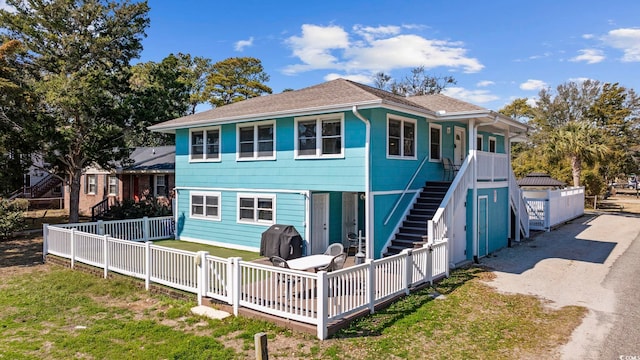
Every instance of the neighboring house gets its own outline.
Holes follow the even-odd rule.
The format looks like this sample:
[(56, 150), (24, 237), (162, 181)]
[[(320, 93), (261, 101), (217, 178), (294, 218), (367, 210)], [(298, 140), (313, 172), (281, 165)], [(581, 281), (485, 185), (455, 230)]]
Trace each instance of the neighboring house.
[[(451, 239), (451, 264), (480, 257), (507, 245), (507, 239), (521, 233), (510, 225), (518, 212), (510, 204), (510, 179), (515, 184), (509, 161), (510, 141), (525, 134), (527, 126), (495, 112), (441, 95), (403, 97), (347, 80), (340, 79), (299, 90), (254, 98), (151, 126), (150, 130), (176, 134), (176, 213), (178, 239), (249, 250), (258, 251), (262, 232), (274, 224), (293, 225), (304, 238), (306, 254), (323, 252), (331, 242), (348, 243), (347, 234), (361, 232), (366, 239), (366, 258), (377, 258), (444, 237)], [(443, 200), (455, 204), (439, 215), (437, 223), (429, 230), (427, 225)], [(444, 158), (451, 160), (453, 168), (444, 170)], [(450, 186), (462, 189), (453, 193), (443, 198)]]
[[(94, 217), (101, 214), (117, 201), (131, 199), (137, 202), (145, 199), (150, 195), (169, 204), (170, 195), (175, 183), (174, 169), (175, 165), (175, 146), (162, 146), (160, 147), (139, 147), (134, 149), (130, 155), (131, 164), (124, 167), (118, 165), (115, 170), (106, 170), (95, 167), (89, 167), (83, 173), (81, 180), (79, 211), (81, 215)], [(65, 186), (64, 206), (68, 209), (69, 201), (69, 187)]]
[(33, 164), (29, 168), (23, 179), (23, 184), (22, 188), (16, 190), (8, 196), (10, 199), (19, 198), (25, 198), (29, 199), (30, 207), (38, 207), (40, 206), (61, 208), (63, 206), (62, 201), (62, 179), (44, 171), (45, 164), (40, 154), (32, 154), (31, 159)]

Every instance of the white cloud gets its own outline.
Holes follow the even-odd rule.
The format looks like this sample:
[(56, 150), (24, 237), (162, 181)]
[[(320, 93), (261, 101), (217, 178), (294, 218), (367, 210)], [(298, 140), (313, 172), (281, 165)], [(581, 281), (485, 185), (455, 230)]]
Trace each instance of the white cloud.
[(578, 51), (581, 54), (568, 60), (575, 62), (579, 62), (583, 61), (589, 64), (593, 64), (597, 63), (602, 62), (605, 58), (602, 51), (597, 49), (582, 49)]
[(592, 34), (583, 34), (582, 37), (584, 39), (593, 39), (594, 37), (594, 35)]
[(245, 49), (244, 48), (253, 46), (254, 37), (251, 37), (247, 40), (241, 40), (236, 42), (234, 48), (237, 51), (242, 51)]
[(569, 82), (582, 83), (589, 80), (594, 80), (586, 77), (578, 77), (576, 78), (569, 78), (568, 80)]
[(340, 78), (347, 79), (356, 82), (364, 84), (370, 84), (374, 81), (373, 80), (372, 76), (365, 74), (354, 74), (344, 75), (335, 73), (331, 73), (324, 76), (324, 81), (329, 81), (334, 80)]
[(442, 94), (458, 99), (469, 102), (478, 104), (485, 103), (498, 100), (500, 97), (491, 93), (487, 90), (470, 90), (460, 87), (446, 87), (442, 92)]
[(532, 107), (536, 107), (539, 99), (536, 97), (530, 97), (532, 98), (527, 98), (526, 103), (527, 104)]
[(483, 80), (485, 81), (481, 81), (476, 84), (477, 87), (485, 87), (493, 85), (495, 85), (495, 82), (488, 80)]
[(520, 89), (529, 91), (540, 90), (547, 87), (547, 83), (541, 80), (529, 79), (527, 81), (519, 85)]
[(16, 9), (12, 6), (7, 4), (6, 1), (7, 0), (0, 0), (0, 9), (3, 10), (10, 11), (8, 12), (14, 13)]
[(406, 26), (382, 26), (378, 27), (354, 26), (352, 34), (335, 25), (323, 26), (304, 24), (301, 36), (290, 36), (285, 43), (292, 49), (293, 55), (299, 59), (301, 63), (287, 66), (284, 70), (288, 75), (313, 70), (337, 70), (349, 73), (373, 73), (381, 71), (387, 72), (394, 69), (423, 66), (427, 69), (442, 67), (461, 70), (468, 73), (478, 72), (484, 67), (477, 59), (468, 57), (462, 43), (443, 40), (428, 39), (414, 34), (402, 34), (401, 31), (410, 28)]
[(607, 45), (617, 49), (621, 49), (624, 53), (622, 60), (624, 62), (640, 62), (640, 28), (621, 28), (619, 29), (611, 30), (602, 39)]

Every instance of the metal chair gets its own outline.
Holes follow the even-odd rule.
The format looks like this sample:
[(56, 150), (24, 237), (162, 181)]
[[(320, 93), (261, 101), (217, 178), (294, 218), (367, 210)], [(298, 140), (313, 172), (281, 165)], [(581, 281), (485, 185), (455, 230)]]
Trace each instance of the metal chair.
[(334, 244), (330, 244), (323, 254), (328, 255), (336, 256), (344, 252), (344, 248), (342, 244), (340, 243), (332, 243)]
[[(288, 264), (286, 260), (277, 256), (273, 256), (269, 258), (273, 266), (289, 269)], [(286, 286), (286, 291), (285, 296), (287, 300), (291, 298), (292, 292), (291, 287), (292, 283), (295, 283), (295, 280), (292, 280), (290, 276), (285, 276)], [(279, 283), (283, 281), (281, 275), (285, 274), (277, 274), (277, 282)]]
[(459, 165), (455, 165), (450, 158), (444, 158), (442, 159), (443, 169), (443, 182), (444, 180), (448, 180), (450, 181), (454, 179), (457, 174), (458, 170), (459, 172), (460, 167)]
[(325, 266), (317, 268), (315, 272), (320, 271), (333, 272), (331, 271), (342, 269), (346, 260), (347, 254), (343, 252), (333, 257), (330, 263)]
[(290, 269), (286, 260), (280, 257), (276, 256), (272, 256), (269, 260), (271, 261), (272, 265), (279, 267), (285, 268)]

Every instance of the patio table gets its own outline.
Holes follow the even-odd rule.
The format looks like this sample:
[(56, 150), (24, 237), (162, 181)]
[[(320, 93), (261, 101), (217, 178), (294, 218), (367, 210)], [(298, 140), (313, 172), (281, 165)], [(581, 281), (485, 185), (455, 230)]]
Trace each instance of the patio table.
[(322, 254), (315, 255), (311, 255), (298, 258), (297, 259), (287, 260), (287, 263), (290, 269), (303, 270), (315, 269), (329, 264), (334, 256)]

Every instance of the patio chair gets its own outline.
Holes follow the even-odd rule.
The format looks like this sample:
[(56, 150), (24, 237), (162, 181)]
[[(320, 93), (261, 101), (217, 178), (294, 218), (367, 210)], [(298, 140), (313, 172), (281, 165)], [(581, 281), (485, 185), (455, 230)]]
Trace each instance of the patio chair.
[(455, 165), (450, 158), (444, 158), (442, 159), (443, 169), (443, 181), (446, 180), (450, 181), (454, 179), (457, 174), (458, 170), (459, 172), (460, 167), (459, 165)]
[(334, 243), (330, 245), (327, 248), (324, 253), (326, 255), (330, 255), (335, 256), (340, 254), (344, 252), (344, 248), (342, 244), (340, 243)]
[[(289, 269), (289, 268), (288, 264), (286, 260), (280, 257), (276, 256), (273, 256), (269, 258), (273, 266)], [(291, 296), (291, 285), (294, 280), (292, 280), (290, 276), (285, 276), (286, 282), (286, 299), (289, 299)], [(278, 274), (277, 277), (277, 281), (279, 284), (282, 280), (281, 275), (283, 274)]]
[(328, 265), (321, 267), (316, 269), (316, 273), (318, 271), (323, 271), (330, 272), (336, 270), (342, 269), (346, 260), (347, 254), (343, 252), (334, 257)]

